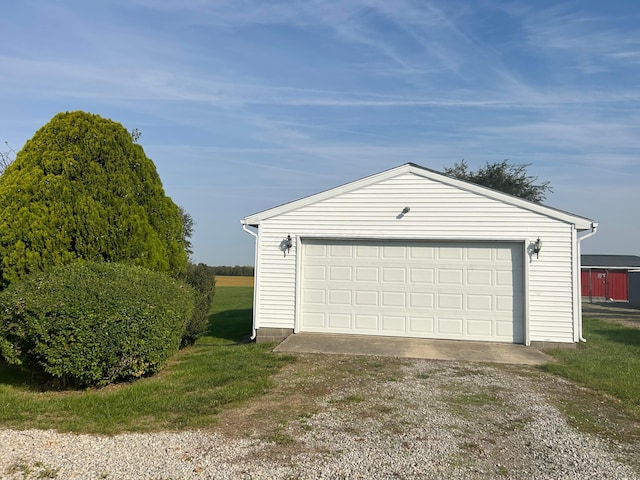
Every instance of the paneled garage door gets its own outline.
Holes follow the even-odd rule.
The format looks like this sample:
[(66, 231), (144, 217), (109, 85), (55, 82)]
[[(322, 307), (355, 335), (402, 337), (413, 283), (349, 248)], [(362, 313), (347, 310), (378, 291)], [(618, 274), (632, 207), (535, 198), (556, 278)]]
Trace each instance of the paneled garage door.
[(522, 245), (517, 243), (455, 242), (358, 241), (314, 240), (302, 240), (300, 319), (299, 331), (490, 341), (524, 343), (523, 312), (523, 260)]

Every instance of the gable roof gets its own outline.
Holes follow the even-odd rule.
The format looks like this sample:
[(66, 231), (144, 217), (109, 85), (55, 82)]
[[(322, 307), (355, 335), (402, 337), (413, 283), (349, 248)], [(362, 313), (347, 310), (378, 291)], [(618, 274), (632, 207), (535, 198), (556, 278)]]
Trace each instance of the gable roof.
[(450, 177), (438, 172), (413, 163), (407, 163), (397, 167), (327, 190), (250, 215), (241, 220), (241, 224), (257, 227), (262, 221), (326, 199), (392, 178), (406, 173), (410, 173), (468, 191), (540, 214), (544, 215), (557, 220), (576, 225), (577, 230), (586, 230), (591, 229), (593, 220), (556, 209), (466, 181)]
[(581, 256), (581, 264), (583, 268), (621, 269), (640, 269), (640, 256), (628, 255), (592, 255), (586, 254)]

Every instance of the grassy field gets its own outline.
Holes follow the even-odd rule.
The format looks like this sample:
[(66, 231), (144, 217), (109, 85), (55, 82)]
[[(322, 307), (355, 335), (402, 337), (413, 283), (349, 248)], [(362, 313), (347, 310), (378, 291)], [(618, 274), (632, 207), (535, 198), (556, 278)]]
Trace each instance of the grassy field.
[(577, 349), (560, 349), (547, 352), (557, 359), (559, 363), (549, 364), (544, 367), (546, 371), (552, 372), (614, 397), (619, 400), (624, 409), (636, 419), (640, 421), (640, 330), (585, 317), (583, 325), (583, 332), (588, 342), (579, 345)]
[[(208, 332), (198, 340), (197, 344), (226, 344), (244, 341), (251, 334), (252, 322), (253, 286), (221, 286), (216, 282), (216, 292)], [(238, 278), (253, 278), (251, 277), (234, 277)]]
[(180, 351), (165, 369), (157, 375), (137, 381), (103, 388), (78, 391), (54, 391), (43, 389), (38, 382), (20, 369), (0, 363), (0, 426), (21, 429), (31, 428), (54, 429), (65, 431), (112, 434), (125, 431), (151, 431), (206, 427), (216, 423), (218, 414), (222, 408), (242, 402), (268, 391), (273, 385), (270, 377), (293, 358), (271, 354), (271, 345), (253, 343), (227, 347), (246, 338), (251, 332), (252, 287), (218, 287), (209, 331), (199, 344)]
[(217, 275), (216, 278), (216, 287), (253, 287), (254, 283), (254, 277), (238, 276), (221, 276)]

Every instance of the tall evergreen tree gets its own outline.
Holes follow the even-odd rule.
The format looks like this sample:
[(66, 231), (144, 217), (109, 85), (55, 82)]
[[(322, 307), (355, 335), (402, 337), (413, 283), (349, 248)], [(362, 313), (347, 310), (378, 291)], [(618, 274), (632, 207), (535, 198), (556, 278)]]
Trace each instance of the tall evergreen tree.
[(5, 285), (30, 272), (41, 270), (50, 265), (67, 263), (79, 259), (129, 262), (174, 275), (186, 271), (187, 259), (182, 232), (182, 218), (178, 207), (165, 193), (154, 164), (121, 124), (85, 112), (77, 111), (57, 114), (29, 140), (0, 178), (0, 282)]

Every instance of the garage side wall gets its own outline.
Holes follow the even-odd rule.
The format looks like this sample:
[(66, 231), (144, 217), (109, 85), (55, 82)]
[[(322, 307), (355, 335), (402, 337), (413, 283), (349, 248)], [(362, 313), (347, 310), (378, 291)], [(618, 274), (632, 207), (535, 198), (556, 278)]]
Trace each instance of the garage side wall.
[[(296, 287), (298, 268), (297, 247), (299, 238), (446, 240), (502, 241), (534, 242), (539, 237), (544, 244), (539, 256), (525, 254), (525, 301), (528, 305), (528, 340), (544, 342), (575, 342), (574, 321), (572, 247), (573, 226), (552, 218), (410, 173), (406, 173), (359, 189), (341, 194), (262, 221), (260, 226), (259, 255), (260, 286), (256, 300), (256, 329), (280, 329), (284, 332), (291, 331), (296, 327)], [(293, 239), (291, 251), (283, 250), (284, 241), (289, 234)], [(410, 209), (405, 215), (401, 212), (406, 206)]]

